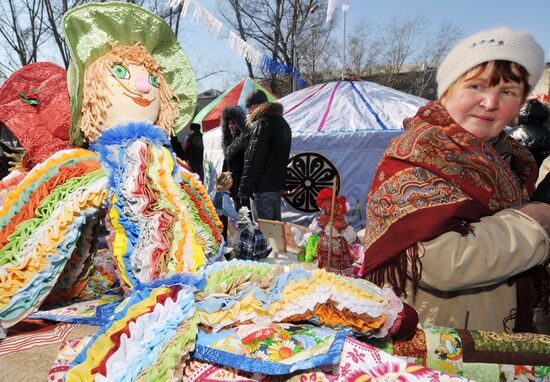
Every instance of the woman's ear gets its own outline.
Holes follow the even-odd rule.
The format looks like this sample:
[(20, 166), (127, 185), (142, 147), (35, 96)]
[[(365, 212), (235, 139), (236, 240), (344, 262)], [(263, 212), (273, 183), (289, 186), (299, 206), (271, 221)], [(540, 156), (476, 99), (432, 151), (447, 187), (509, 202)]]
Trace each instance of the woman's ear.
[(447, 99), (447, 93), (449, 92), (446, 92), (440, 97), (439, 102), (442, 106), (445, 106)]

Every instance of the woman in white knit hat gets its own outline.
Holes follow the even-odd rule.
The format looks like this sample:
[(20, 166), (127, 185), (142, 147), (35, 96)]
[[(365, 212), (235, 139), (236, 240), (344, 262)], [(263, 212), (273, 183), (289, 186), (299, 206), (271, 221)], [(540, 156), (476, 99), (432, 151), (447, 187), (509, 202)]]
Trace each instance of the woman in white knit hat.
[(550, 205), (529, 202), (535, 188), (537, 165), (528, 150), (501, 132), (505, 126), (516, 117), (530, 90), (541, 76), (544, 65), (544, 52), (529, 33), (507, 28), (499, 28), (480, 32), (461, 41), (442, 62), (437, 75), (439, 100), (422, 107), (415, 116), (404, 121), (405, 132), (393, 140), (379, 163), (366, 203), (368, 222), (365, 238), (365, 277), (380, 284), (389, 283), (417, 309), (421, 322), (458, 328), (494, 330), (534, 331), (533, 312), (535, 308), (549, 311), (550, 280), (544, 266), (548, 262), (550, 222)]

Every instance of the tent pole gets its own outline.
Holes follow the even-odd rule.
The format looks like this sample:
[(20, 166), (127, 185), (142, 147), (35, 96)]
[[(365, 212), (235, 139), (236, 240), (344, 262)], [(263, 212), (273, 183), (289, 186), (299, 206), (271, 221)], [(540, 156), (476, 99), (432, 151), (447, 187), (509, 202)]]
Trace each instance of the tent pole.
[(341, 80), (344, 80), (345, 76), (345, 63), (346, 59), (345, 55), (346, 39), (346, 22), (347, 12), (342, 12), (343, 14), (343, 34), (342, 53), (342, 65), (341, 76)]
[(333, 179), (331, 198), (330, 214), (329, 229), (328, 255), (327, 258), (328, 265), (326, 270), (330, 272), (332, 271), (331, 264), (332, 246), (333, 236), (334, 222), (333, 224), (334, 219), (335, 201), (336, 197), (337, 181), (336, 175)]

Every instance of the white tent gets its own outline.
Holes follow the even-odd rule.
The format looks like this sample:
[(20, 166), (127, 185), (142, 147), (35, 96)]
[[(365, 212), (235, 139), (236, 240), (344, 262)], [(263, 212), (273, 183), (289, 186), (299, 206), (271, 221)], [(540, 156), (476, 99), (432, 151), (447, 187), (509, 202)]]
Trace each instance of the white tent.
[[(403, 119), (414, 115), (420, 106), (426, 103), (424, 99), (373, 83), (361, 81), (337, 81), (317, 85), (300, 90), (278, 100), (284, 107), (284, 116), (292, 130), (291, 162), (287, 179), (288, 189), (293, 191), (285, 204), (283, 218), (295, 221), (312, 218), (315, 198), (319, 189), (330, 185), (335, 172), (339, 175), (341, 182), (339, 193), (347, 197), (349, 207), (348, 218), (357, 229), (364, 224), (364, 202), (379, 159), (391, 139), (402, 132), (402, 123)], [(217, 128), (203, 135), (206, 157), (214, 163), (218, 172), (221, 168), (224, 159), (221, 147), (221, 129)]]

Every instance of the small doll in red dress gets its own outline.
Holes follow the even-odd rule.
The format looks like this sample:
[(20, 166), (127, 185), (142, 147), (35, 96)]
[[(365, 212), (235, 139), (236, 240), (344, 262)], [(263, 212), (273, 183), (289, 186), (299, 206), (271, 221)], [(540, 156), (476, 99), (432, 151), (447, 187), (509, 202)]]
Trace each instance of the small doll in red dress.
[[(332, 189), (326, 188), (320, 191), (317, 197), (317, 205), (321, 211), (321, 215), (313, 220), (310, 226), (311, 230), (320, 236), (317, 246), (317, 256), (319, 267), (335, 273), (350, 276), (353, 274), (353, 267), (354, 259), (352, 255), (351, 244), (357, 241), (357, 235), (353, 228), (347, 223), (345, 218), (347, 209), (345, 196), (335, 196), (333, 220), (331, 225), (331, 209)], [(329, 245), (332, 249), (329, 257)]]

